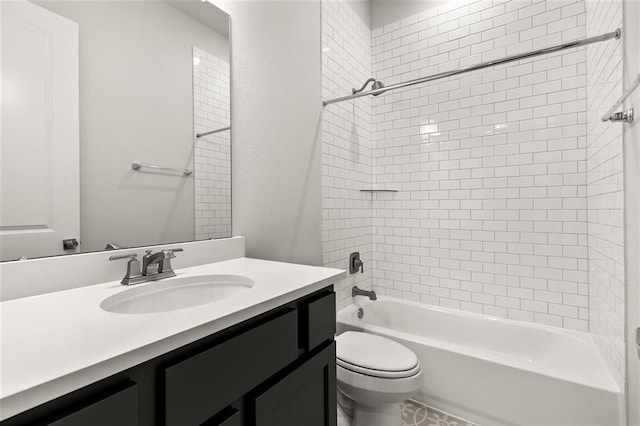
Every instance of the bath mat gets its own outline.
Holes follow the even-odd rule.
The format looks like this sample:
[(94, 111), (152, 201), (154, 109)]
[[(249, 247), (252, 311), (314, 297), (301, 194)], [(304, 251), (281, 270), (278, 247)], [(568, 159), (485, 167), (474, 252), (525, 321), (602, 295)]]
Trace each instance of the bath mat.
[(402, 426), (478, 426), (478, 425), (442, 412), (412, 400), (405, 400), (401, 405)]

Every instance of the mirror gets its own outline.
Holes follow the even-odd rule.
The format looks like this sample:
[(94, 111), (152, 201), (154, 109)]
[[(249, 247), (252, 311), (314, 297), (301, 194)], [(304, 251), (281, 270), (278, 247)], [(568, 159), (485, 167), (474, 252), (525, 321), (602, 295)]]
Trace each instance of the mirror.
[(1, 261), (28, 258), (231, 236), (229, 16), (211, 3), (199, 1), (22, 1), (0, 2), (2, 17), (2, 151), (0, 233)]

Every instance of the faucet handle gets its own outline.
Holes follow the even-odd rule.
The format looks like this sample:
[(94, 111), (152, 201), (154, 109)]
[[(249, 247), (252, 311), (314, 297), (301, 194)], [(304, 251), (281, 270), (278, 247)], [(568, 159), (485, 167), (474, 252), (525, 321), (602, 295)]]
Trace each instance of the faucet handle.
[(181, 252), (184, 250), (181, 248), (176, 248), (172, 249), (165, 249), (161, 251), (164, 253), (164, 258), (167, 259), (175, 258), (176, 257), (174, 253), (177, 252)]
[(137, 259), (137, 254), (135, 253), (129, 253), (131, 254), (127, 254), (112, 256), (109, 257), (109, 261), (124, 259), (138, 260)]
[(176, 257), (174, 252), (181, 252), (184, 250), (181, 248), (176, 248), (172, 249), (165, 249), (161, 250), (163, 257), (162, 261), (159, 264), (158, 271), (167, 274), (172, 274), (172, 276), (175, 276), (175, 272), (173, 271), (171, 263), (171, 259)]
[(361, 260), (359, 252), (354, 252), (350, 254), (349, 261), (349, 270), (350, 274), (353, 274), (358, 272), (359, 269), (362, 274), (364, 271), (364, 262)]
[(127, 269), (125, 275), (121, 281), (122, 284), (127, 285), (131, 284), (134, 278), (142, 276), (141, 275), (140, 263), (137, 259), (137, 253), (132, 253), (130, 254), (111, 256), (109, 257), (109, 261), (124, 259), (130, 259), (127, 263)]

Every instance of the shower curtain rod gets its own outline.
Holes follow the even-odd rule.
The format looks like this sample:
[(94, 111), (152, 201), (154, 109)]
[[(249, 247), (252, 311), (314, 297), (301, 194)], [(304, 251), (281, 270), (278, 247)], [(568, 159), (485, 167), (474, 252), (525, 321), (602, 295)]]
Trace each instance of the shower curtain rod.
[(621, 37), (621, 29), (619, 28), (613, 32), (580, 40), (565, 43), (546, 48), (541, 49), (526, 53), (514, 55), (500, 59), (489, 61), (465, 68), (457, 70), (448, 71), (388, 86), (382, 88), (354, 94), (325, 101), (323, 101), (323, 106), (353, 99), (365, 96), (380, 94), (384, 92), (427, 82), (452, 76), (477, 70), (510, 62), (525, 59), (532, 57), (556, 52), (561, 50), (583, 46), (594, 43), (608, 40), (613, 38), (618, 39)]

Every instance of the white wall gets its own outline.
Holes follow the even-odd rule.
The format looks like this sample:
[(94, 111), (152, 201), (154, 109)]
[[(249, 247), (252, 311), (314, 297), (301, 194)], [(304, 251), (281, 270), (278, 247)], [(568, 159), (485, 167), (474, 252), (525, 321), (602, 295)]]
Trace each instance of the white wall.
[(251, 2), (213, 1), (231, 15), (232, 62), (232, 163), (233, 235), (247, 236), (247, 255), (251, 257), (316, 265), (322, 264), (321, 223), (321, 153), (320, 148), (321, 112), (320, 1)]
[[(640, 255), (640, 121), (637, 117), (633, 124), (624, 124), (624, 170), (625, 192), (625, 245), (627, 329), (626, 334), (626, 371), (627, 387), (626, 391), (627, 403), (627, 424), (635, 426), (640, 425), (640, 361), (636, 344), (636, 330), (640, 325)], [(640, 73), (640, 6), (640, 2), (633, 0), (623, 2), (623, 38), (624, 52), (623, 69), (625, 88), (629, 88), (632, 82)], [(624, 109), (634, 107), (636, 114), (640, 113), (640, 87), (628, 99), (624, 105)]]
[(371, 29), (376, 29), (416, 14), (423, 13), (427, 10), (434, 8), (447, 2), (447, 0), (371, 0)]
[[(347, 4), (351, 7), (361, 21), (369, 28), (371, 27), (371, 0), (347, 0)], [(323, 5), (328, 2), (324, 1)]]
[[(374, 288), (381, 293), (453, 308), (586, 331), (588, 327), (585, 166), (586, 154), (585, 103), (586, 74), (584, 48), (520, 61), (401, 90), (373, 99), (373, 184), (400, 191), (394, 195), (374, 198)], [(387, 85), (577, 39), (585, 36), (584, 2), (527, 2), (517, 1), (495, 2), (480, 0), (444, 4), (373, 30), (373, 73)]]
[[(323, 237), (324, 266), (349, 270), (349, 254), (357, 251), (364, 262), (364, 273), (351, 274), (337, 287), (339, 309), (353, 302), (350, 292), (352, 286), (370, 289), (373, 263), (371, 249), (372, 245), (371, 222), (372, 194), (359, 191), (371, 188), (371, 101), (367, 97), (358, 100), (329, 105), (323, 111), (322, 153)], [(371, 42), (370, 31), (365, 21), (345, 1), (322, 1), (323, 100), (334, 98), (351, 93), (352, 88), (359, 88), (371, 75)]]
[[(589, 330), (594, 337), (612, 375), (623, 393), (625, 386), (625, 285), (624, 236), (623, 127), (621, 123), (602, 122), (601, 117), (620, 96), (623, 89), (623, 44), (621, 40), (595, 44), (587, 47), (587, 141), (588, 244), (589, 250)], [(586, 1), (588, 37), (612, 31), (621, 26), (623, 17), (622, 0)]]
[(193, 168), (192, 44), (213, 52), (226, 49), (226, 39), (163, 2), (42, 2), (41, 5), (78, 23), (80, 30), (80, 75), (81, 219), (82, 251), (102, 250), (107, 242), (116, 242), (128, 246), (176, 241), (192, 240), (194, 235), (193, 176), (186, 178), (176, 175), (133, 172), (129, 167), (134, 160), (176, 168)]

